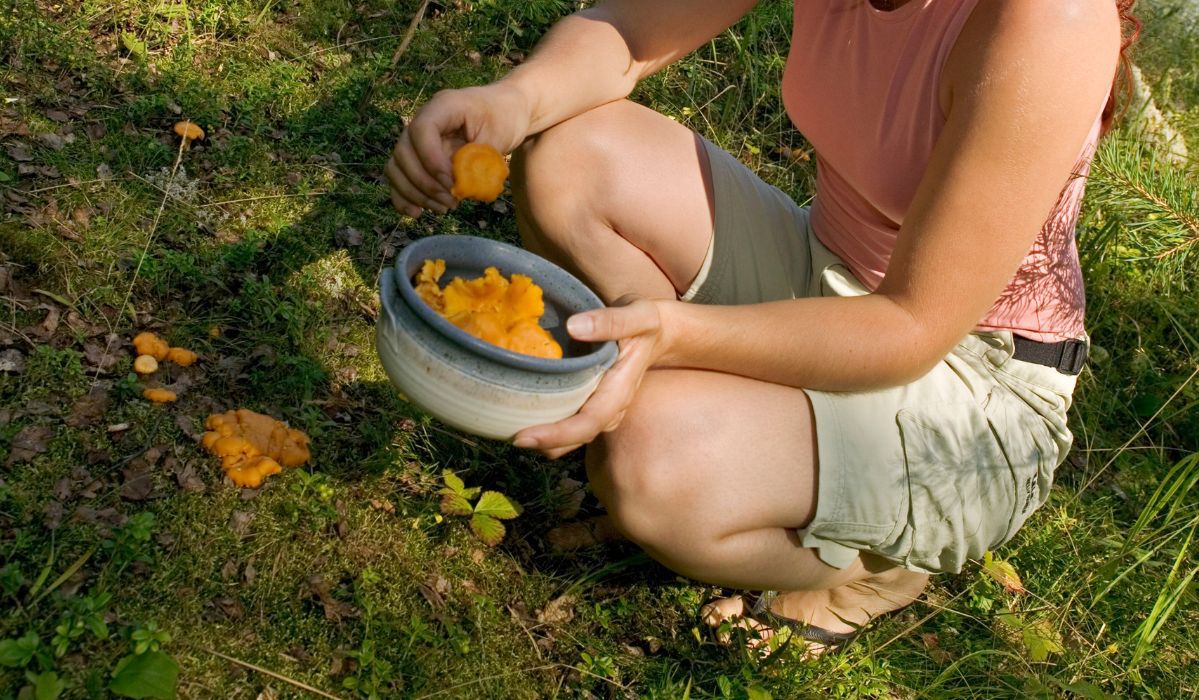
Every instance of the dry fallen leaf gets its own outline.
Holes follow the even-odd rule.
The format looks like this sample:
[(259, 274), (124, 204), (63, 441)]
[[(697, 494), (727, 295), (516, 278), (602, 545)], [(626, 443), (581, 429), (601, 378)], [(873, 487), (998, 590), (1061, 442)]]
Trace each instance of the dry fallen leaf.
[(189, 461), (179, 463), (174, 470), (174, 475), (180, 490), (190, 493), (201, 493), (206, 490), (206, 486), (203, 480), (199, 475), (193, 463)]
[(559, 505), (557, 509), (557, 515), (563, 519), (569, 519), (575, 517), (579, 512), (586, 494), (584, 483), (568, 477), (562, 477), (556, 488), (556, 494), (559, 499)]
[(568, 594), (560, 596), (549, 602), (542, 610), (537, 613), (536, 619), (543, 624), (563, 624), (573, 619), (575, 614), (574, 606), (577, 601), (576, 597)]
[(104, 384), (96, 384), (87, 395), (77, 400), (73, 405), (70, 413), (65, 422), (68, 426), (76, 428), (90, 427), (98, 424), (106, 412), (109, 398), (109, 387)]
[(49, 442), (55, 433), (51, 427), (42, 425), (31, 425), (24, 428), (14, 436), (6, 466), (10, 466), (19, 462), (29, 461), (34, 457), (47, 451)]
[(311, 594), (318, 598), (323, 608), (326, 619), (336, 622), (348, 617), (357, 617), (359, 613), (352, 604), (338, 600), (331, 593), (329, 583), (319, 574), (314, 574), (307, 579), (307, 586)]
[(611, 522), (610, 516), (602, 515), (557, 527), (546, 533), (546, 539), (553, 551), (561, 553), (590, 547), (604, 542), (623, 539), (623, 537)]
[(19, 374), (23, 372), (25, 368), (25, 360), (20, 351), (14, 348), (0, 352), (0, 373), (8, 373)]
[(14, 142), (7, 147), (7, 153), (14, 161), (21, 162), (28, 162), (33, 160), (33, 156), (29, 145), (21, 142)]
[(254, 513), (243, 511), (233, 511), (230, 518), (230, 528), (233, 533), (241, 537), (245, 537), (249, 532), (249, 528), (255, 517)]
[(133, 501), (140, 501), (149, 499), (153, 492), (153, 474), (162, 453), (160, 449), (152, 447), (130, 461), (127, 467), (122, 469), (123, 481), (120, 490), (122, 498)]

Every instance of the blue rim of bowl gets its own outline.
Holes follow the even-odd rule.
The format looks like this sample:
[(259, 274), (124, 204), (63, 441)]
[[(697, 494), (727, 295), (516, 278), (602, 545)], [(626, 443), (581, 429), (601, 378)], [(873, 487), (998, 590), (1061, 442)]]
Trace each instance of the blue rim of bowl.
[(538, 260), (553, 267), (565, 278), (568, 285), (575, 288), (595, 308), (604, 308), (603, 302), (594, 292), (566, 270), (524, 249), (494, 240), (464, 235), (436, 235), (413, 241), (402, 250), (395, 261), (396, 285), (402, 299), (417, 315), (435, 330), (459, 346), (509, 367), (545, 373), (570, 373), (594, 368), (605, 369), (615, 362), (618, 352), (617, 343), (607, 340), (585, 355), (559, 359), (541, 358), (511, 351), (482, 340), (455, 326), (425, 303), (415, 292), (408, 270), (411, 259), (418, 256), (421, 250), (446, 239), (471, 240), (476, 245), (489, 246), (496, 251), (503, 251), (518, 257)]

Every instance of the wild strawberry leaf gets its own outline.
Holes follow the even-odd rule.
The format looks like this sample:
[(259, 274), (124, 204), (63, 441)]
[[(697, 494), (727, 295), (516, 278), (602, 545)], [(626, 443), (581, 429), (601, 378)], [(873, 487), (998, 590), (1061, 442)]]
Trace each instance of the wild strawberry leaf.
[(473, 511), (471, 505), (468, 500), (459, 494), (450, 492), (448, 493), (443, 488), (440, 506), (441, 513), (445, 515), (458, 516), (471, 516)]
[(1013, 565), (1006, 561), (995, 559), (992, 552), (988, 551), (984, 556), (982, 570), (998, 582), (1007, 591), (1013, 593), (1024, 593), (1026, 590), (1019, 575)]
[(521, 506), (503, 494), (495, 491), (485, 491), (473, 509), (475, 514), (500, 519), (511, 519), (517, 517), (522, 511)]
[(505, 534), (505, 528), (502, 522), (494, 517), (476, 512), (472, 517), (470, 523), (471, 530), (488, 546), (496, 546), (503, 538)]
[(1058, 654), (1064, 651), (1060, 635), (1048, 619), (1041, 619), (1024, 627), (1022, 631), (1023, 641), (1028, 651), (1029, 658), (1035, 662), (1042, 662), (1047, 660), (1050, 654)]
[(451, 471), (447, 469), (443, 471), (443, 480), (446, 486), (439, 491), (440, 494), (454, 494), (468, 500), (476, 497), (481, 489), (480, 487), (473, 487), (467, 488), (463, 480)]

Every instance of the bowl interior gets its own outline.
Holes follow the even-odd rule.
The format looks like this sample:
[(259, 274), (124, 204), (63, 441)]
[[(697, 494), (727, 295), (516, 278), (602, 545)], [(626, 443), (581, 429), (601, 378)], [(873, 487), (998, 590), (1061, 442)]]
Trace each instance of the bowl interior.
[[(590, 367), (606, 367), (615, 360), (617, 349), (614, 342), (592, 343), (576, 341), (566, 331), (565, 320), (575, 313), (603, 307), (602, 301), (578, 279), (553, 263), (523, 249), (496, 241), (466, 235), (439, 235), (418, 240), (405, 247), (396, 260), (396, 282), (401, 296), (422, 319), (458, 344), (510, 366), (547, 372), (571, 372)], [(438, 281), (443, 286), (454, 278), (472, 279), (481, 276), (487, 267), (494, 266), (507, 278), (514, 273), (526, 274), (542, 289), (546, 310), (539, 322), (563, 348), (564, 358), (559, 360), (539, 358), (509, 351), (481, 340), (456, 327), (422, 301), (413, 289), (413, 280), (426, 259), (444, 259), (447, 273)]]

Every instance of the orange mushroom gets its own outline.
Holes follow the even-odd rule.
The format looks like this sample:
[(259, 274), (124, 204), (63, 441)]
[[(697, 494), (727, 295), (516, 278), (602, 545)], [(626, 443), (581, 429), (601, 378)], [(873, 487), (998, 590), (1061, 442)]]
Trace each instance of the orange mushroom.
[(483, 340), (512, 351), (556, 360), (563, 356), (562, 348), (539, 323), (545, 308), (542, 289), (526, 275), (514, 274), (508, 280), (494, 267), (487, 267), (483, 276), (472, 280), (454, 279), (441, 289), (437, 283), (445, 270), (444, 260), (426, 260), (417, 276), (416, 291), (427, 304), (456, 326)]
[(158, 363), (155, 357), (147, 354), (137, 356), (133, 364), (133, 368), (136, 373), (146, 375), (154, 373), (158, 368)]
[(148, 388), (143, 391), (144, 398), (156, 403), (167, 403), (177, 401), (177, 396), (176, 392), (167, 389), (159, 388)]
[(451, 158), (454, 183), (450, 193), (458, 200), (473, 199), (484, 202), (493, 202), (503, 190), (505, 180), (510, 172), (503, 156), (494, 148), (484, 143), (468, 143), (459, 148)]
[(156, 360), (161, 361), (166, 359), (170, 349), (169, 344), (164, 340), (152, 332), (142, 332), (133, 338), (133, 344), (140, 355), (147, 355), (151, 356)]
[(178, 347), (171, 347), (168, 352), (166, 359), (179, 365), (184, 367), (192, 365), (197, 361), (198, 357), (196, 353), (186, 349)]
[(310, 459), (309, 438), (306, 434), (268, 416), (244, 409), (209, 416), (205, 423), (207, 430), (201, 441), (205, 449), (222, 460), (222, 468), (233, 483), (241, 487), (258, 488), (267, 477), (281, 471), (283, 467), (296, 467)]
[(206, 137), (203, 129), (191, 121), (184, 120), (177, 122), (174, 126), (174, 130), (178, 135), (182, 137), (185, 143), (191, 140), (202, 140)]

